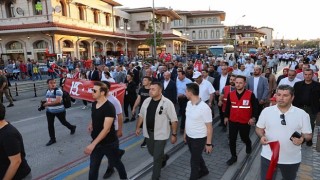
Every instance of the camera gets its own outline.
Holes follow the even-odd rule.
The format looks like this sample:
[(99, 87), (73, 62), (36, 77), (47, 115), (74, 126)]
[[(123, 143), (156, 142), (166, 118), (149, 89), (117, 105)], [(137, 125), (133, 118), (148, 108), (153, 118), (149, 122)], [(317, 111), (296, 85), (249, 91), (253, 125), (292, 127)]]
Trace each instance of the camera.
[(46, 103), (46, 101), (40, 101), (40, 106), (38, 107), (38, 111), (41, 111), (45, 109), (44, 103)]

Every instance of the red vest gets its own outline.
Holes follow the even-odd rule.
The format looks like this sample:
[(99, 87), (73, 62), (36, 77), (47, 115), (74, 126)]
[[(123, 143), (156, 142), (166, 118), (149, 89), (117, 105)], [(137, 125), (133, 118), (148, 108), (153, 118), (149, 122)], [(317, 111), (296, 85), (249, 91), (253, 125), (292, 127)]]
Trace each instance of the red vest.
[(222, 103), (223, 101), (222, 108), (222, 112), (225, 112), (226, 104), (228, 95), (231, 91), (231, 86), (229, 85), (227, 86), (225, 86), (223, 90), (224, 93), (223, 96), (224, 94), (223, 98)]
[(251, 99), (252, 91), (248, 90), (246, 90), (240, 100), (238, 98), (236, 94), (236, 90), (231, 92), (230, 93), (230, 99), (231, 103), (230, 110), (230, 115), (229, 120), (233, 122), (238, 122), (243, 124), (247, 124), (249, 120), (252, 116), (252, 110)]

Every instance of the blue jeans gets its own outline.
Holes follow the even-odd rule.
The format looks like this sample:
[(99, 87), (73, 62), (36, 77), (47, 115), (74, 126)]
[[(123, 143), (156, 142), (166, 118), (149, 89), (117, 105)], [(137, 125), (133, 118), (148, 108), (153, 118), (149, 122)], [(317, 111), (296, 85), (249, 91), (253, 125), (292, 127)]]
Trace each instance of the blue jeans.
[(111, 166), (115, 167), (119, 173), (120, 179), (127, 179), (127, 174), (124, 166), (119, 156), (119, 142), (118, 140), (114, 142), (109, 144), (104, 144), (102, 145), (98, 144), (93, 151), (90, 156), (90, 163), (89, 180), (97, 180), (98, 178), (100, 165), (103, 157), (106, 155)]

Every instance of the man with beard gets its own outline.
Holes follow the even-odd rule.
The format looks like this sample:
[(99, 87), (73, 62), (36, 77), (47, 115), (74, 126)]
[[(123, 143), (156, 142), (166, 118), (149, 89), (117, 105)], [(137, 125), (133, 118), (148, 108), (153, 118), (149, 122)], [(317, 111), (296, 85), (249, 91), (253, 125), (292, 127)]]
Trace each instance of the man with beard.
[(226, 104), (228, 95), (229, 95), (229, 93), (235, 90), (235, 83), (236, 75), (232, 74), (230, 77), (229, 81), (230, 85), (225, 86), (219, 97), (218, 106), (221, 107), (223, 113), (225, 113)]

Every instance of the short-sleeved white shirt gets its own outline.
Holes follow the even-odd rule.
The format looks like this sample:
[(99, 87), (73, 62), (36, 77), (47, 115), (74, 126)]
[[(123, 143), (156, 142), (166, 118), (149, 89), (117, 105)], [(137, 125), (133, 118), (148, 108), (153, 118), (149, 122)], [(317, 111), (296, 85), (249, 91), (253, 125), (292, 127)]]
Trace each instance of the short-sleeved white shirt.
[[(280, 145), (279, 161), (277, 162), (280, 164), (295, 164), (301, 162), (301, 146), (297, 146), (293, 144), (290, 138), (295, 131), (300, 133), (308, 134), (312, 133), (310, 122), (310, 117), (305, 111), (294, 106), (291, 106), (289, 110), (284, 114), (285, 116), (286, 125), (282, 125), (280, 115), (283, 114), (278, 108), (277, 105), (276, 105), (265, 108), (262, 112), (257, 123), (257, 127), (265, 130), (265, 135), (268, 141), (279, 141)], [(271, 161), (272, 153), (269, 145), (263, 145), (262, 148), (261, 156)]]
[(115, 108), (116, 113), (116, 117), (114, 121), (115, 130), (118, 130), (118, 114), (121, 114), (122, 112), (122, 107), (120, 102), (117, 98), (112, 95), (109, 95), (108, 98), (108, 100), (112, 103)]
[(212, 115), (210, 107), (204, 102), (202, 101), (198, 104), (192, 105), (192, 104), (190, 100), (187, 104), (186, 111), (186, 125), (185, 127), (186, 133), (189, 137), (194, 138), (202, 138), (207, 136), (207, 128), (205, 123), (208, 123), (212, 122)]
[(212, 94), (216, 91), (215, 90), (213, 86), (210, 82), (206, 80), (202, 80), (201, 84), (199, 84), (199, 96), (204, 102), (210, 99), (210, 94)]

